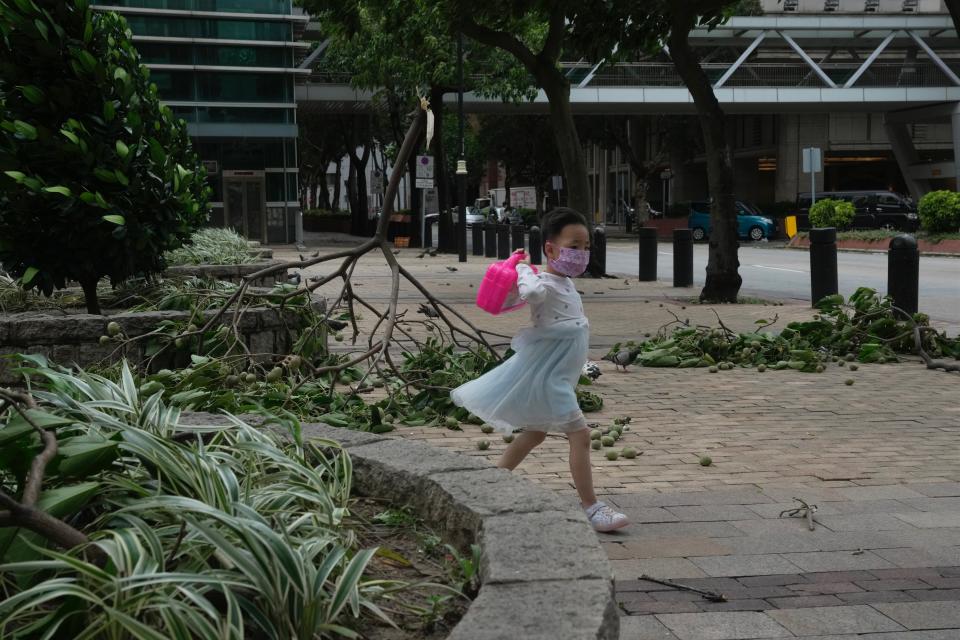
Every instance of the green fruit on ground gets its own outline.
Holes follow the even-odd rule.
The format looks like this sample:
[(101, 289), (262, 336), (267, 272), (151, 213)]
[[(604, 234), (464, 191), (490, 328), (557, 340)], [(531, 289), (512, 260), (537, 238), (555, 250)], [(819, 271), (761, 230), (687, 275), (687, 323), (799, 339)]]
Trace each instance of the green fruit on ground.
[(107, 335), (111, 337), (118, 336), (122, 331), (120, 324), (115, 321), (112, 321), (107, 324)]
[(595, 429), (591, 431), (590, 436), (591, 440), (599, 440), (602, 436), (603, 434), (599, 429)]
[(702, 456), (699, 461), (699, 464), (704, 467), (711, 466), (713, 462), (712, 460), (713, 459), (708, 456)]
[(475, 425), (483, 425), (483, 420), (477, 416), (470, 414), (466, 419), (467, 423)]
[(709, 372), (712, 373), (717, 373), (718, 371), (719, 370), (717, 366), (710, 366), (709, 368)]
[(514, 440), (515, 436), (512, 434), (508, 434), (503, 436), (503, 441), (508, 444), (512, 443)]
[(817, 373), (823, 373), (824, 371), (825, 370), (823, 365), (817, 365), (815, 370), (816, 370)]
[(483, 451), (488, 449), (490, 445), (490, 442), (486, 440), (482, 440), (478, 442), (477, 443), (477, 449)]
[(845, 359), (847, 362), (851, 362), (855, 360), (855, 355), (852, 353), (848, 353), (845, 355)]
[(882, 364), (886, 363), (886, 358), (881, 356), (882, 357), (878, 357), (877, 362), (878, 364)]
[(853, 385), (855, 381), (852, 379), (847, 379), (846, 378), (845, 383), (847, 386), (851, 386)]
[(854, 364), (850, 364), (849, 366), (849, 370), (852, 371), (857, 371), (858, 369), (858, 365)]
[(266, 374), (265, 378), (267, 382), (275, 382), (279, 380), (283, 375), (283, 370), (279, 367), (275, 367)]
[(623, 449), (622, 454), (624, 458), (629, 459), (633, 459), (637, 457), (638, 453), (634, 448), (628, 447)]
[(485, 434), (489, 434), (494, 432), (494, 428), (487, 424), (485, 424), (481, 426), (481, 432)]
[(257, 378), (255, 374), (251, 373), (248, 373), (243, 376), (244, 382), (248, 383), (246, 384), (251, 384), (256, 382)]
[(594, 450), (600, 450), (602, 446), (602, 444), (600, 440), (592, 440), (591, 444), (591, 448)]
[(759, 364), (757, 367), (758, 372), (762, 372), (761, 373), (766, 371), (766, 365), (764, 364)]
[(344, 338), (343, 334), (338, 332), (334, 336), (335, 341), (339, 342), (343, 342)]
[(455, 428), (459, 427), (459, 421), (452, 417), (445, 417), (444, 422), (445, 426), (449, 428)]
[(838, 360), (837, 363), (839, 367), (844, 367), (847, 365), (846, 361), (842, 360)]
[(227, 375), (224, 381), (227, 387), (234, 387), (240, 384), (240, 380), (239, 376), (235, 375)]
[(606, 447), (611, 447), (615, 444), (615, 439), (611, 436), (602, 436), (601, 441), (602, 445)]
[(111, 341), (111, 337), (106, 335), (102, 335), (99, 339), (99, 344), (104, 345), (109, 344)]
[(606, 452), (606, 457), (608, 460), (613, 461), (617, 460), (619, 456), (619, 452), (615, 450), (611, 450)]

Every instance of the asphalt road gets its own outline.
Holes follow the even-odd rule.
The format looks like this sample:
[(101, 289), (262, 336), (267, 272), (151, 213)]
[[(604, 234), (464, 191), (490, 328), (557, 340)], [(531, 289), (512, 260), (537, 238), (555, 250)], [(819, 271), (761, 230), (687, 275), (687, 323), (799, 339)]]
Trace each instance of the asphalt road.
[[(772, 246), (755, 246), (745, 245), (740, 248), (741, 275), (743, 279), (741, 294), (762, 297), (810, 300), (810, 269), (808, 252)], [(920, 310), (930, 315), (933, 320), (957, 332), (960, 328), (960, 258), (921, 256), (919, 304)], [(861, 286), (871, 287), (882, 293), (886, 291), (887, 267), (887, 255), (882, 253), (838, 252), (838, 276), (840, 293), (848, 296)], [(607, 271), (612, 274), (638, 275), (638, 248), (625, 242), (611, 242), (608, 246)], [(658, 279), (672, 281), (672, 245), (662, 242), (659, 246), (658, 267)], [(694, 278), (696, 286), (704, 283), (708, 246), (699, 243), (694, 249)]]

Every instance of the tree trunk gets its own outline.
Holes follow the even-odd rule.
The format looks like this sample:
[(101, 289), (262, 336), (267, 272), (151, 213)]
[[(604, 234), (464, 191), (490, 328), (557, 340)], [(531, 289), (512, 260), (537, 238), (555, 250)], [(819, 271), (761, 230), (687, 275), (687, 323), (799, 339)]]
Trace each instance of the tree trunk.
[(320, 209), (333, 210), (332, 204), (331, 206), (329, 185), (327, 184), (326, 167), (323, 167), (315, 178), (317, 187), (317, 191), (315, 194), (315, 206)]
[(739, 265), (738, 252), (739, 243), (735, 203), (732, 153), (726, 133), (726, 117), (713, 92), (712, 85), (700, 66), (687, 40), (689, 31), (688, 25), (675, 23), (668, 38), (671, 59), (693, 98), (703, 132), (706, 150), (709, 189), (712, 200), (711, 211), (711, 232), (709, 242), (709, 253), (705, 285), (700, 295), (700, 300), (715, 302), (736, 302), (742, 279), (738, 272)]
[(341, 197), (342, 169), (342, 163), (341, 165), (342, 155), (335, 160), (334, 187), (333, 196), (331, 204), (331, 211), (337, 211), (340, 209)]
[(354, 218), (354, 224), (352, 224), (352, 235), (359, 235), (357, 236), (369, 235), (369, 208), (368, 191), (366, 170), (370, 155), (370, 147), (365, 145), (363, 153), (357, 160), (356, 182), (358, 214)]
[[(548, 69), (540, 69), (536, 75), (538, 82), (545, 92), (549, 101), (550, 115), (559, 156), (565, 173), (567, 193), (567, 206), (580, 212), (587, 218), (591, 235), (593, 234), (594, 214), (588, 176), (583, 151), (571, 109), (569, 82), (555, 66)], [(604, 276), (599, 257), (592, 253), (587, 272), (594, 277)]]
[(97, 293), (97, 286), (100, 279), (96, 276), (87, 276), (79, 281), (84, 294), (87, 313), (93, 315), (102, 315)]
[(511, 206), (511, 194), (512, 178), (510, 165), (505, 160), (504, 165), (504, 200), (502, 204), (505, 210)]

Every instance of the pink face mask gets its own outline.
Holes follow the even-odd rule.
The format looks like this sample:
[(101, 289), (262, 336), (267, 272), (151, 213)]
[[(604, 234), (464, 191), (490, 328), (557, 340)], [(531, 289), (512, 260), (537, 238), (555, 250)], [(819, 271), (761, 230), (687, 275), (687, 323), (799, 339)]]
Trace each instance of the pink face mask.
[(560, 249), (560, 254), (557, 258), (549, 260), (549, 266), (559, 273), (569, 277), (578, 277), (585, 271), (588, 265), (590, 256), (590, 251), (564, 247)]

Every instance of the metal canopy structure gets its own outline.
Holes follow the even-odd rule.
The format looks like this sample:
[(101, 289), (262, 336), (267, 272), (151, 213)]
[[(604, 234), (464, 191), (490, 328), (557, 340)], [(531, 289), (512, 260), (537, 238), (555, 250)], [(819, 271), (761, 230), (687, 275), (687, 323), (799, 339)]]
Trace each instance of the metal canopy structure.
[[(898, 108), (960, 100), (960, 43), (949, 15), (838, 15), (782, 15), (735, 17), (714, 29), (691, 32), (691, 42), (701, 55), (704, 70), (713, 82), (718, 100), (731, 113), (865, 110), (883, 112)], [(674, 113), (694, 110), (691, 98), (665, 52), (655, 56), (636, 56), (634, 61), (611, 63), (584, 61), (562, 63), (571, 81), (571, 101), (575, 113)], [(332, 110), (366, 110), (372, 92), (354, 90), (343, 75), (324, 73), (322, 55), (312, 59), (313, 75), (296, 90), (299, 102), (324, 103)], [(546, 112), (546, 96), (541, 92), (532, 102), (516, 105), (466, 94), (465, 107), (472, 112), (513, 111)]]

